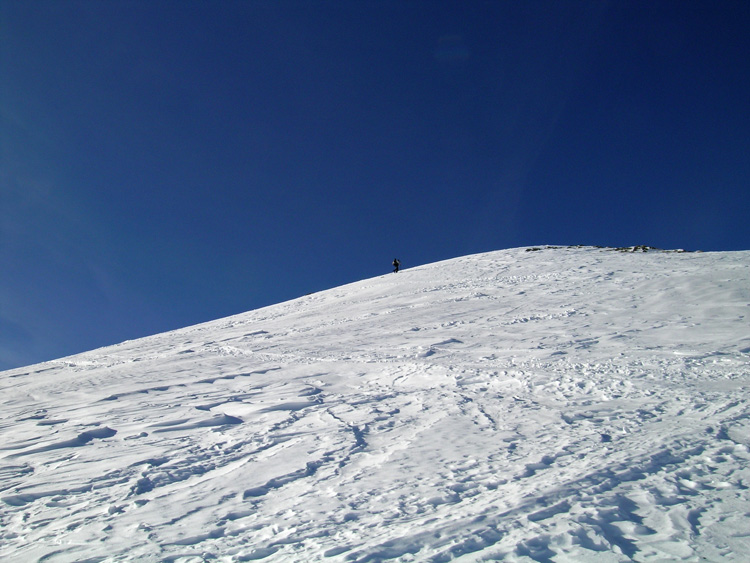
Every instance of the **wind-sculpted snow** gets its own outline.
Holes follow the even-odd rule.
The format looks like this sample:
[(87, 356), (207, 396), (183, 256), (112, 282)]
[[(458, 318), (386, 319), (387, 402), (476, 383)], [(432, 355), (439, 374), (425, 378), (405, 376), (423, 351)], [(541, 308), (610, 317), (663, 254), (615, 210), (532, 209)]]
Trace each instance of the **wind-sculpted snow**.
[(233, 317), (0, 374), (0, 560), (15, 562), (129, 561), (180, 562), (220, 561), (367, 562), (394, 561), (742, 561), (750, 554), (750, 253), (619, 252), (590, 248), (542, 248), (534, 253), (519, 249), (464, 257), (374, 278)]

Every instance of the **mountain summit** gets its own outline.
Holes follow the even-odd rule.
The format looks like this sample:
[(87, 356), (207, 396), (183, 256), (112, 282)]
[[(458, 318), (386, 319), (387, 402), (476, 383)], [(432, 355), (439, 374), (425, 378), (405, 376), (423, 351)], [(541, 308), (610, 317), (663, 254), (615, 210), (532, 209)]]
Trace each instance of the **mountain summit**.
[(223, 319), (0, 374), (0, 558), (4, 561), (294, 561), (367, 562), (390, 561), (731, 561), (750, 554), (750, 368), (750, 252), (694, 253), (573, 247), (540, 247), (484, 253), (403, 270)]

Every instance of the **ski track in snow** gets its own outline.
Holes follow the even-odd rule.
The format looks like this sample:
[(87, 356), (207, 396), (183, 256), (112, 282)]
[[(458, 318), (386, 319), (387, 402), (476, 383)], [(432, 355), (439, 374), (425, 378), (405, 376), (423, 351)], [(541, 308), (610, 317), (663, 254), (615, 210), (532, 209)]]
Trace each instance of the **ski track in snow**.
[(750, 552), (750, 330), (750, 253), (625, 253), (593, 248), (544, 249), (534, 252), (517, 249), (464, 257), (366, 280), (236, 316), (0, 374), (0, 561), (301, 561), (352, 562), (405, 561), (742, 561)]

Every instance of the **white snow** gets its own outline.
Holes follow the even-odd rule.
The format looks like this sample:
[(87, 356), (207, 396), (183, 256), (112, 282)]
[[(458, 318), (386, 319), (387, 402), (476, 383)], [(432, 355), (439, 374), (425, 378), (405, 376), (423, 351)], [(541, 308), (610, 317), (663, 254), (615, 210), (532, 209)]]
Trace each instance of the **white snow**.
[(750, 252), (694, 253), (546, 247), (536, 251), (518, 249), (468, 256), (384, 275), (240, 315), (0, 374), (0, 560), (13, 562), (148, 561), (178, 562), (263, 560), (304, 562), (461, 561), (619, 562), (624, 561), (742, 561), (750, 558)]

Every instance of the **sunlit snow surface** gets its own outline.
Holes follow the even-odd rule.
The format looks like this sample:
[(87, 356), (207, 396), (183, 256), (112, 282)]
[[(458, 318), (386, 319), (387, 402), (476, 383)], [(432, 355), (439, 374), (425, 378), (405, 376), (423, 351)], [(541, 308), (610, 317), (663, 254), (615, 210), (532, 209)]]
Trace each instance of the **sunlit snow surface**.
[(519, 249), (469, 256), (388, 274), (233, 317), (0, 374), (0, 561), (134, 561), (554, 561), (744, 561), (750, 554), (750, 253), (623, 252), (590, 247), (533, 250)]

